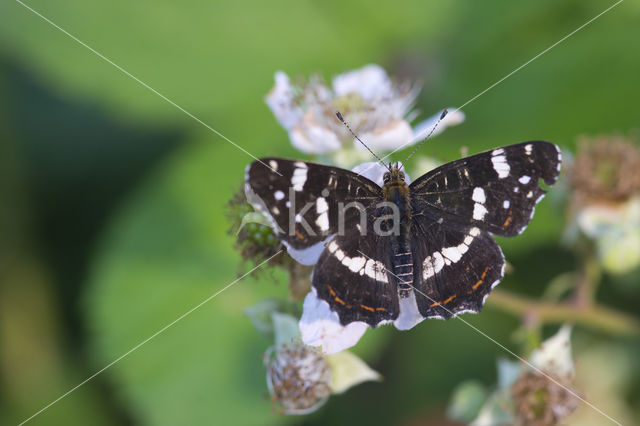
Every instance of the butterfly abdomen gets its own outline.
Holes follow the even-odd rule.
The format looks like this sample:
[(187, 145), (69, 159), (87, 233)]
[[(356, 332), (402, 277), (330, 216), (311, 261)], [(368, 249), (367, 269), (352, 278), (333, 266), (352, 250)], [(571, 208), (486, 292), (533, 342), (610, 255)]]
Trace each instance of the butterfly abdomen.
[(392, 260), (394, 274), (398, 280), (398, 294), (400, 298), (408, 297), (412, 290), (413, 286), (413, 256), (411, 250), (410, 245), (404, 241), (399, 241), (397, 245), (394, 244), (393, 262)]
[(383, 185), (383, 194), (386, 201), (394, 204), (397, 208), (398, 216), (394, 220), (399, 220), (398, 233), (390, 237), (395, 241), (391, 244), (392, 250), (392, 257), (393, 273), (397, 279), (398, 283), (398, 297), (403, 298), (410, 296), (413, 286), (413, 257), (410, 242), (410, 225), (411, 227), (410, 214), (411, 208), (409, 194), (409, 187), (403, 179), (393, 179)]

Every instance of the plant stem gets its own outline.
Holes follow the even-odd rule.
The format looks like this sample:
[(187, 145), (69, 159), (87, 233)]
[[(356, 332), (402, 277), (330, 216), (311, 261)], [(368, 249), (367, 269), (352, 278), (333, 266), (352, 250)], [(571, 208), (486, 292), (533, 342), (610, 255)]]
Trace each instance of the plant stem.
[(533, 315), (541, 324), (569, 322), (613, 334), (624, 335), (640, 335), (640, 320), (630, 315), (600, 305), (594, 302), (583, 306), (577, 306), (572, 303), (557, 303), (541, 302), (534, 299), (518, 295), (502, 290), (494, 290), (487, 300), (487, 306), (522, 317), (526, 315)]

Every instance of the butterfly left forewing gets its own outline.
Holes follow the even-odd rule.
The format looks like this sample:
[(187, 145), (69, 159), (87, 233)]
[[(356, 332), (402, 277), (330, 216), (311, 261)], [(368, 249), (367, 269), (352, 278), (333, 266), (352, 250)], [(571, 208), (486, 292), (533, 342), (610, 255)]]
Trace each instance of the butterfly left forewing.
[(268, 218), (278, 238), (284, 242), (292, 255), (300, 262), (313, 265), (324, 248), (324, 242), (328, 236), (339, 232), (341, 227), (345, 230), (354, 231), (359, 217), (355, 209), (347, 209), (347, 213), (340, 218), (339, 208), (355, 201), (365, 207), (376, 203), (381, 197), (381, 188), (369, 179), (347, 170), (313, 163), (275, 158), (264, 158), (250, 164), (247, 169), (245, 179), (245, 191), (248, 201), (259, 211)]
[(455, 222), (463, 224), (473, 224), (494, 234), (505, 236), (512, 236), (521, 233), (531, 220), (535, 206), (545, 194), (545, 190), (539, 186), (540, 180), (549, 185), (556, 181), (561, 165), (561, 155), (557, 146), (548, 142), (540, 141), (531, 141), (495, 149), (445, 164), (424, 175), (410, 185), (412, 199), (419, 200), (439, 218), (446, 222)]

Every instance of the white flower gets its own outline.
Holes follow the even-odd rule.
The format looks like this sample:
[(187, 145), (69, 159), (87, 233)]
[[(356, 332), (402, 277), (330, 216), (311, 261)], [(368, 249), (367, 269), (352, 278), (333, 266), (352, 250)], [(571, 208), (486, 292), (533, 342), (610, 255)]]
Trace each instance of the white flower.
[[(266, 98), (266, 102), (281, 125), (288, 131), (291, 142), (300, 151), (310, 154), (320, 154), (338, 151), (345, 148), (361, 150), (365, 149), (335, 116), (335, 111), (340, 111), (356, 133), (374, 151), (392, 150), (415, 143), (424, 136), (423, 131), (431, 129), (441, 114), (441, 112), (420, 124), (416, 133), (408, 123), (419, 88), (416, 84), (398, 83), (391, 80), (383, 69), (377, 65), (371, 64), (362, 68), (339, 75), (334, 78), (330, 87), (318, 77), (312, 77), (307, 83), (293, 84), (284, 72), (280, 71), (275, 74), (275, 86)], [(437, 134), (448, 126), (460, 123), (464, 120), (464, 114), (455, 110), (439, 124)]]
[(281, 404), (283, 414), (307, 414), (315, 411), (325, 403), (331, 394), (339, 394), (362, 382), (380, 379), (380, 374), (368, 367), (366, 363), (356, 356), (346, 351), (329, 355), (323, 353), (300, 342), (300, 335), (295, 318), (288, 314), (283, 314), (275, 311), (271, 313), (275, 344), (266, 351), (264, 358), (265, 366), (267, 370), (267, 385), (273, 401)]
[(572, 378), (574, 375), (574, 368), (571, 350), (571, 344), (570, 340), (571, 332), (571, 327), (565, 324), (555, 335), (542, 342), (539, 348), (533, 351), (529, 358), (531, 364), (535, 367), (549, 374), (562, 378)]
[(369, 326), (363, 322), (353, 322), (345, 326), (340, 323), (337, 313), (331, 311), (328, 303), (318, 298), (314, 288), (307, 296), (304, 301), (303, 308), (303, 313), (299, 323), (300, 330), (303, 343), (315, 347), (319, 346), (322, 352), (326, 354), (333, 354), (353, 346), (358, 342)]
[(599, 257), (604, 268), (609, 272), (617, 274), (629, 273), (640, 265), (640, 196), (635, 196), (624, 202), (616, 205), (603, 205), (595, 204), (584, 207), (577, 215), (577, 224), (585, 235), (595, 240)]

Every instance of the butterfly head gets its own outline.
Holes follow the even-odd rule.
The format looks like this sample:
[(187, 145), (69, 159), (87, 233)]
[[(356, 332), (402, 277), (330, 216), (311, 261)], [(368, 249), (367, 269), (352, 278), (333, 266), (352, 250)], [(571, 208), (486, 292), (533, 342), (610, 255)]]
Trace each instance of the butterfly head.
[(388, 169), (389, 171), (383, 175), (383, 182), (386, 184), (391, 184), (397, 182), (405, 182), (405, 174), (401, 171), (398, 163), (390, 163)]

